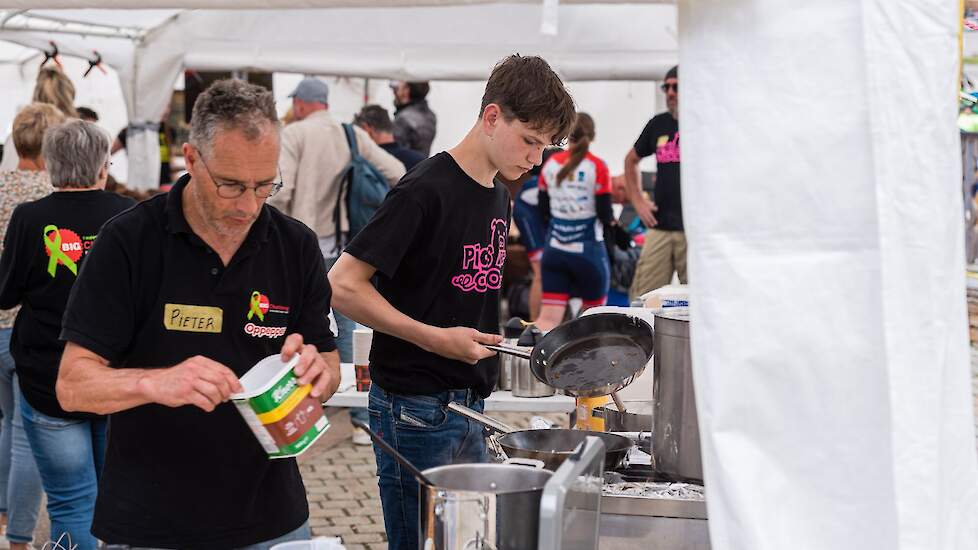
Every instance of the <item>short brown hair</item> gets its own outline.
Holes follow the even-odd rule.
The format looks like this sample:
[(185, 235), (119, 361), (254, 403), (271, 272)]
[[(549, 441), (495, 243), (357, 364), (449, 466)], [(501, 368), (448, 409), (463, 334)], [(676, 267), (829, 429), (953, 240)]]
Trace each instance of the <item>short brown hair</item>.
[(65, 121), (65, 115), (54, 105), (46, 103), (32, 103), (18, 112), (13, 121), (12, 135), (15, 149), (19, 157), (25, 159), (37, 159), (41, 154), (44, 135), (48, 129)]
[(523, 57), (515, 53), (497, 63), (492, 72), (487, 83), (480, 110), (480, 118), (489, 104), (498, 104), (507, 120), (518, 119), (535, 130), (543, 130), (552, 134), (551, 144), (560, 145), (569, 133), (574, 122), (576, 109), (572, 98), (565, 88), (561, 80), (544, 59), (536, 56)]

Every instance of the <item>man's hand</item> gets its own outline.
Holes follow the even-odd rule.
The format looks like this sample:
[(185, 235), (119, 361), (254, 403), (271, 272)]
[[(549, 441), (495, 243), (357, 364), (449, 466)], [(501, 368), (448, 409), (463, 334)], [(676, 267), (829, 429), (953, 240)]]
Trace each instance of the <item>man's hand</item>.
[(484, 347), (485, 344), (498, 344), (503, 339), (499, 335), (483, 333), (471, 328), (465, 327), (439, 328), (432, 326), (432, 332), (425, 345), (424, 349), (450, 359), (459, 360), (474, 365), (480, 360), (493, 356), (495, 352)]
[(651, 229), (657, 225), (657, 221), (652, 212), (658, 212), (658, 205), (641, 195), (638, 199), (632, 202), (634, 209), (646, 228)]
[(287, 337), (281, 351), (281, 357), (283, 361), (290, 361), (294, 355), (299, 354), (299, 360), (293, 370), (298, 379), (300, 385), (312, 384), (311, 396), (324, 401), (334, 394), (340, 383), (339, 357), (337, 351), (321, 354), (314, 345), (304, 344), (302, 334), (293, 333)]
[(172, 407), (188, 405), (196, 406), (208, 412), (212, 411), (220, 404), (229, 400), (232, 394), (243, 391), (236, 375), (227, 367), (217, 362), (202, 356), (194, 356), (172, 367), (145, 371), (139, 382), (139, 387), (149, 402), (157, 403)]

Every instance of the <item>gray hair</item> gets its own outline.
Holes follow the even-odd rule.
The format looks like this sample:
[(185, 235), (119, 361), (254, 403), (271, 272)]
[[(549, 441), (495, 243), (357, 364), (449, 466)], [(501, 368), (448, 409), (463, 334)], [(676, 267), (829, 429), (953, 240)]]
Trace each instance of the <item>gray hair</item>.
[(209, 153), (218, 130), (241, 130), (248, 141), (256, 141), (264, 135), (271, 126), (277, 133), (279, 126), (274, 99), (271, 92), (265, 88), (236, 79), (226, 79), (215, 82), (198, 97), (193, 107), (189, 140), (198, 150)]
[(106, 132), (93, 123), (76, 119), (72, 119), (65, 123), (48, 129), (43, 137), (42, 154), (45, 160), (45, 166), (53, 186), (57, 188), (85, 188), (92, 187), (96, 184), (100, 170), (108, 164), (110, 141)]

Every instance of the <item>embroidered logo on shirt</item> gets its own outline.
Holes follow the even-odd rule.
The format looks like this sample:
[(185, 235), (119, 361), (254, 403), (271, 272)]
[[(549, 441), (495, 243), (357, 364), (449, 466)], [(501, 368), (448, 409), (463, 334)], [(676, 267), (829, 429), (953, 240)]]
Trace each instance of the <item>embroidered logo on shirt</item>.
[(64, 265), (73, 275), (77, 276), (78, 269), (77, 264), (81, 258), (92, 246), (96, 237), (92, 236), (81, 237), (72, 230), (65, 228), (59, 228), (55, 225), (45, 225), (42, 236), (46, 255), (49, 257), (47, 271), (52, 278), (56, 277), (58, 265)]
[(223, 320), (223, 311), (220, 307), (165, 303), (164, 308), (163, 323), (165, 330), (177, 331), (220, 334), (222, 330)]
[(502, 279), (502, 269), (506, 256), (506, 233), (507, 225), (505, 219), (492, 219), (489, 230), (489, 240), (487, 244), (478, 243), (463, 246), (462, 272), (451, 279), (452, 285), (466, 292), (475, 292), (484, 293), (489, 290), (500, 290)]
[(247, 313), (247, 318), (250, 322), (256, 316), (257, 320), (263, 322), (267, 313), (271, 312), (273, 313), (288, 314), (291, 309), (287, 306), (272, 304), (267, 296), (263, 294), (259, 291), (255, 290), (250, 295), (249, 309)]
[(253, 290), (250, 295), (248, 311), (246, 315), (248, 322), (244, 327), (244, 332), (250, 336), (258, 338), (278, 338), (285, 335), (287, 328), (286, 326), (262, 326), (255, 323), (259, 322), (264, 323), (267, 315), (271, 313), (287, 315), (290, 310), (289, 306), (276, 305), (270, 301), (269, 297), (257, 290)]

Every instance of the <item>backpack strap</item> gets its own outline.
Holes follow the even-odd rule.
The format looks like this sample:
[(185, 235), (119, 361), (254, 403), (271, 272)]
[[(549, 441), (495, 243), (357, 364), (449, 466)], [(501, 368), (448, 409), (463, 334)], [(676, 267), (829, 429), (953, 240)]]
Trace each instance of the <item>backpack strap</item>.
[(351, 155), (353, 161), (360, 161), (360, 155), (358, 151), (357, 139), (352, 124), (344, 123), (342, 125), (345, 131), (346, 136)]

